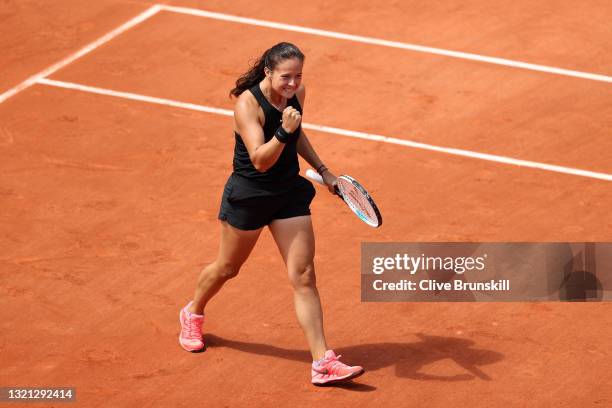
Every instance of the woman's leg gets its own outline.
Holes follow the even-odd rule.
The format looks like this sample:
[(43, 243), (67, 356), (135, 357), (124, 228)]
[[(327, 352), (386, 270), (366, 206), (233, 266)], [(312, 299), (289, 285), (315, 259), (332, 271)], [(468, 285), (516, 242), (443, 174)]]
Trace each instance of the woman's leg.
[(319, 360), (323, 357), (327, 349), (323, 326), (323, 315), (316, 283), (315, 271), (313, 262), (315, 249), (314, 235), (310, 215), (290, 218), (274, 220), (269, 226), (271, 232), (287, 267), (289, 278), (294, 290), (294, 299), (297, 318), (306, 336), (314, 361)]
[(207, 303), (220, 289), (226, 281), (236, 276), (251, 252), (263, 228), (256, 230), (241, 230), (231, 226), (226, 221), (221, 221), (221, 234), (220, 245), (218, 255), (215, 261), (204, 268), (200, 274), (194, 296), (193, 302), (189, 311), (196, 314), (201, 315)]

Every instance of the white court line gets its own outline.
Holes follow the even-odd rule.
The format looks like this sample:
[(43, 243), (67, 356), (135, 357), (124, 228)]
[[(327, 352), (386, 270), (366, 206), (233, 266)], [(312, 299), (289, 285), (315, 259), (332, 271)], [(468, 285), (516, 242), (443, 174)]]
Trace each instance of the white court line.
[(233, 116), (233, 111), (219, 108), (208, 107), (206, 106), (183, 102), (162, 98), (148, 96), (127, 92), (116, 91), (112, 90), (73, 83), (44, 78), (40, 78), (37, 83), (45, 85), (87, 92), (97, 94), (116, 97), (174, 107), (184, 109), (216, 114), (227, 116)]
[(11, 97), (36, 83), (41, 79), (50, 75), (78, 59), (104, 44), (113, 39), (122, 33), (150, 18), (161, 10), (161, 6), (155, 5), (113, 30), (91, 43), (53, 65), (32, 76), (21, 83), (5, 92), (0, 95), (0, 104)]
[(612, 83), (612, 76), (584, 72), (548, 66), (470, 53), (449, 50), (374, 38), (306, 27), (242, 17), (197, 9), (164, 5), (158, 5), (161, 9), (172, 12), (238, 23), (302, 33), (382, 46), (438, 55), (493, 64), (529, 70), (598, 81)]
[[(608, 181), (612, 181), (612, 174), (602, 173), (579, 169), (531, 161), (461, 149), (444, 147), (402, 139), (320, 125), (303, 123), (303, 128), (317, 131), (366, 140), (386, 143), (453, 155), (529, 168)], [(39, 84), (122, 98), (168, 106), (185, 109), (228, 116), (233, 116), (233, 111), (225, 109), (211, 107), (189, 103), (125, 92), (116, 91), (78, 84), (42, 78), (37, 81)]]

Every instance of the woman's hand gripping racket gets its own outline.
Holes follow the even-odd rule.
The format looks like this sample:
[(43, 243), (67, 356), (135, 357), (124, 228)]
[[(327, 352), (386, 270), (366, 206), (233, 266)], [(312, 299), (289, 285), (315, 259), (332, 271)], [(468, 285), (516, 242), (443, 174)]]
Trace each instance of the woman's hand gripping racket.
[[(371, 226), (376, 228), (382, 226), (382, 217), (375, 203), (363, 186), (350, 176), (342, 175), (337, 178), (335, 192), (362, 221)], [(308, 169), (305, 174), (311, 180), (325, 186), (322, 176), (312, 169)]]

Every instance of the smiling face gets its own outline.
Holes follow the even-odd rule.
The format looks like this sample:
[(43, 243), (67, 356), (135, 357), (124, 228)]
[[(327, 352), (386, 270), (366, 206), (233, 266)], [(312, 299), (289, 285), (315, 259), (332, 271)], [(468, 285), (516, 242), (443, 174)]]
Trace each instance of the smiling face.
[(279, 62), (273, 70), (265, 69), (266, 76), (270, 81), (271, 87), (273, 92), (280, 95), (285, 98), (292, 98), (299, 87), (302, 79), (302, 74), (303, 62), (297, 58), (290, 58)]

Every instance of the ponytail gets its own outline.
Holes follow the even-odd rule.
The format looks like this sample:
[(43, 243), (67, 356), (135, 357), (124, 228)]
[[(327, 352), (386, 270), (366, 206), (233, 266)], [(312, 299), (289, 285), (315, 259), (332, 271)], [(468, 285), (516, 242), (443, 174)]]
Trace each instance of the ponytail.
[(265, 51), (261, 57), (254, 63), (248, 71), (238, 78), (236, 85), (230, 92), (230, 97), (233, 96), (237, 97), (248, 89), (262, 81), (265, 77), (265, 73), (264, 68), (266, 67), (270, 70), (274, 70), (279, 63), (287, 59), (296, 58), (303, 62), (306, 56), (292, 43), (282, 42), (275, 45), (271, 48)]

